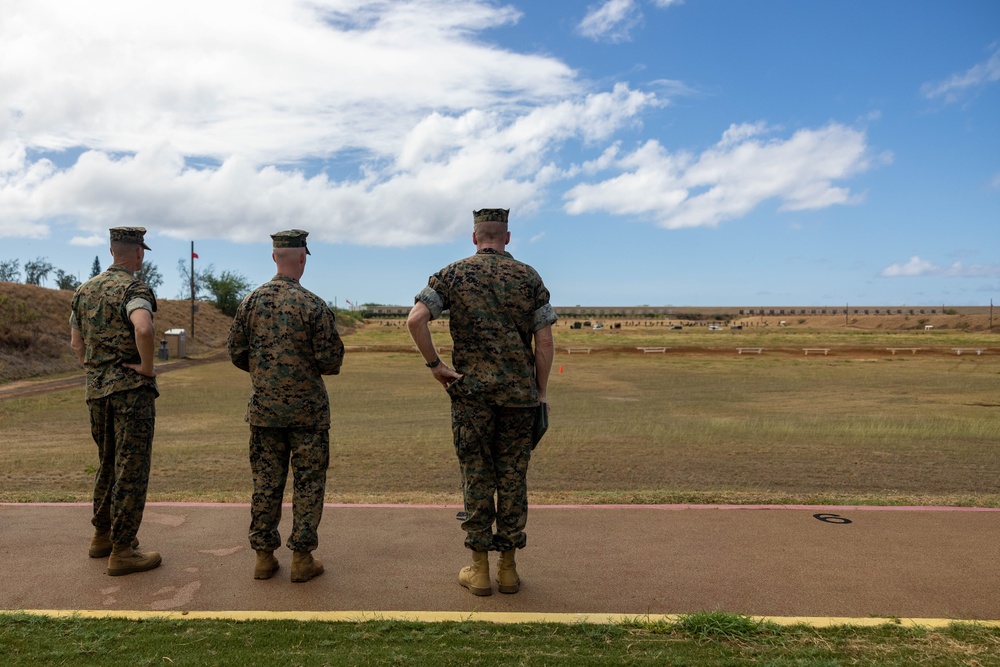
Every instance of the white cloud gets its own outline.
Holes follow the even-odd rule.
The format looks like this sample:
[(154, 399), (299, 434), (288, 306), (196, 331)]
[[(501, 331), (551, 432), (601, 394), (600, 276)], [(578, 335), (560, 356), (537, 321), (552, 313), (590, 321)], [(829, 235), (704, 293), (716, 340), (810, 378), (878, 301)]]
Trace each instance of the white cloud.
[(544, 158), (572, 138), (604, 139), (657, 98), (619, 85), (611, 92), (589, 95), (579, 100), (542, 106), (520, 115), (472, 110), (458, 116), (429, 115), (402, 138), (399, 157), (356, 178), (333, 181), (323, 174), (307, 177), (302, 171), (257, 165), (241, 155), (228, 158), (217, 168), (190, 168), (176, 148), (166, 142), (120, 158), (101, 151), (85, 151), (71, 168), (48, 173), (42, 182), (30, 185), (10, 179), (0, 191), (11, 225), (8, 234), (17, 233), (15, 220), (41, 220), (72, 215), (81, 229), (96, 233), (108, 227), (146, 221), (166, 235), (181, 238), (219, 237), (237, 241), (255, 240), (279, 226), (307, 227), (317, 240), (399, 246), (434, 242), (463, 235), (467, 230), (467, 212), (481, 201), (496, 201), (525, 212), (536, 208), (543, 189), (563, 174), (545, 167)]
[[(598, 4), (590, 6), (585, 16), (577, 26), (577, 31), (583, 36), (594, 40), (614, 43), (630, 41), (632, 29), (642, 23), (643, 14), (637, 0), (603, 0)], [(652, 0), (652, 4), (658, 8), (666, 8), (672, 5), (681, 4), (684, 0)]]
[(94, 234), (85, 237), (77, 236), (70, 239), (69, 243), (74, 246), (93, 247), (107, 245), (108, 241), (105, 234), (101, 235)]
[(943, 81), (934, 83), (925, 83), (921, 88), (922, 94), (929, 99), (943, 98), (945, 102), (950, 103), (958, 101), (964, 93), (971, 89), (981, 87), (990, 83), (1000, 81), (1000, 49), (997, 49), (986, 62), (978, 64), (963, 72), (952, 75)]
[(990, 182), (990, 186), (995, 189), (1000, 189), (1000, 173), (996, 173), (998, 174), (994, 175)]
[[(212, 3), (178, 0), (165, 10), (123, 0), (107, 0), (92, 7), (52, 0), (7, 0), (0, 15), (0, 236), (46, 238), (54, 221), (77, 226), (73, 244), (85, 244), (115, 225), (141, 224), (173, 238), (255, 240), (281, 226), (306, 227), (321, 241), (400, 246), (437, 242), (466, 234), (467, 212), (485, 200), (531, 213), (557, 184), (585, 173), (591, 180), (613, 170), (618, 175), (573, 187), (565, 194), (567, 212), (649, 216), (666, 228), (713, 225), (743, 215), (767, 199), (778, 199), (782, 210), (814, 209), (856, 200), (841, 181), (871, 166), (864, 133), (835, 124), (801, 131), (786, 139), (768, 139), (773, 130), (762, 123), (730, 126), (716, 145), (700, 154), (670, 153), (655, 139), (626, 154), (615, 134), (638, 123), (644, 110), (661, 105), (682, 83), (657, 81), (658, 94), (618, 84), (610, 91), (589, 92), (571, 69), (555, 58), (517, 53), (489, 44), (487, 27), (516, 23), (519, 12), (486, 0), (221, 0)], [(636, 1), (600, 5), (611, 26), (640, 11)], [(585, 145), (597, 157), (572, 165), (562, 157), (571, 144)], [(72, 163), (58, 152), (71, 148), (80, 156)]]
[(660, 226), (667, 228), (714, 226), (725, 220), (740, 217), (768, 199), (776, 198), (781, 201), (780, 210), (792, 211), (823, 208), (853, 202), (850, 191), (836, 183), (866, 170), (872, 165), (864, 133), (838, 124), (815, 129), (802, 129), (786, 140), (762, 140), (767, 126), (759, 124), (731, 125), (716, 145), (697, 156), (683, 152), (670, 154), (656, 139), (649, 141), (634, 152), (618, 159), (614, 166), (623, 173), (600, 182), (578, 184), (566, 193), (566, 212), (573, 214), (603, 211), (621, 215), (642, 215), (654, 218)]
[[(164, 6), (109, 0), (90, 6), (46, 0), (8, 0), (0, 11), (0, 205), (0, 236), (47, 236), (51, 221), (76, 223), (80, 242), (117, 224), (143, 224), (176, 238), (257, 239), (281, 225), (308, 227), (319, 240), (387, 245), (437, 242), (466, 232), (466, 212), (487, 199), (528, 212), (539, 205), (544, 189), (566, 174), (554, 157), (567, 142), (605, 142), (650, 106), (664, 103), (654, 95), (619, 84), (612, 91), (588, 93), (571, 69), (555, 58), (517, 53), (489, 44), (487, 28), (517, 22), (518, 11), (483, 0), (262, 0), (202, 2), (183, 0)], [(27, 156), (49, 151), (54, 160), (67, 148), (84, 149), (72, 165)]]
[(899, 277), (968, 277), (975, 278), (1000, 276), (1000, 264), (966, 265), (958, 261), (949, 266), (938, 265), (928, 260), (923, 259), (918, 256), (913, 256), (904, 264), (894, 263), (880, 271), (879, 276), (892, 278)]
[(22, 170), (24, 166), (26, 158), (26, 153), (24, 145), (20, 141), (9, 139), (5, 140), (0, 140), (0, 184), (5, 175), (15, 173)]
[(883, 277), (907, 277), (931, 275), (940, 275), (940, 268), (935, 265), (930, 261), (924, 260), (917, 256), (912, 256), (906, 264), (894, 263), (884, 269), (878, 274)]
[(614, 165), (620, 153), (620, 143), (617, 143), (607, 148), (597, 159), (585, 162), (581, 167), (579, 171), (588, 174), (593, 175), (610, 168)]
[(631, 30), (642, 21), (642, 14), (636, 0), (605, 0), (602, 4), (592, 6), (578, 26), (578, 32), (585, 37), (599, 41), (618, 42), (629, 40)]
[(515, 53), (492, 46), (477, 37), (480, 30), (517, 21), (517, 11), (481, 1), (415, 0), (404, 2), (347, 0), (215, 2), (184, 0), (160, 6), (117, 0), (107, 0), (88, 6), (51, 0), (11, 0), (5, 3), (13, 19), (0, 21), (0, 73), (5, 111), (17, 115), (12, 128), (31, 148), (56, 150), (77, 146), (113, 151), (136, 151), (165, 138), (183, 154), (224, 158), (239, 153), (258, 163), (330, 156), (343, 149), (390, 152), (413, 123), (431, 110), (458, 112), (471, 108), (544, 103), (580, 92), (572, 71), (556, 59)]
[(765, 134), (768, 130), (766, 123), (759, 122), (754, 124), (746, 123), (737, 125), (733, 124), (724, 132), (722, 138), (716, 146), (723, 148), (736, 145), (751, 138)]

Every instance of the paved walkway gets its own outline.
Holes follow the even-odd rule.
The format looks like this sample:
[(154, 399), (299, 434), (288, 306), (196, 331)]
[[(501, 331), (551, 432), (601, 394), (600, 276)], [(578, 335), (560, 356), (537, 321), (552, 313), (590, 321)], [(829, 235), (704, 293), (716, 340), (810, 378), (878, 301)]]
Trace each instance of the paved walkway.
[[(523, 585), (519, 594), (474, 597), (457, 584), (457, 571), (469, 561), (454, 507), (327, 505), (316, 555), (324, 561), (327, 573), (309, 583), (292, 585), (289, 578), (291, 555), (284, 547), (278, 552), (281, 568), (271, 581), (252, 579), (253, 555), (245, 538), (250, 512), (246, 505), (149, 504), (139, 536), (144, 548), (161, 552), (164, 564), (155, 571), (119, 577), (105, 576), (106, 559), (88, 559), (90, 507), (77, 504), (0, 505), (0, 609), (165, 612), (226, 612), (344, 612), (355, 617), (396, 616), (405, 611), (418, 618), (486, 617), (499, 614), (598, 619), (611, 615), (659, 615), (711, 610), (738, 612), (756, 616), (1000, 620), (1000, 511), (946, 508), (621, 506), (531, 507), (528, 529), (529, 546), (517, 555)], [(286, 509), (281, 532), (287, 537), (291, 511)]]

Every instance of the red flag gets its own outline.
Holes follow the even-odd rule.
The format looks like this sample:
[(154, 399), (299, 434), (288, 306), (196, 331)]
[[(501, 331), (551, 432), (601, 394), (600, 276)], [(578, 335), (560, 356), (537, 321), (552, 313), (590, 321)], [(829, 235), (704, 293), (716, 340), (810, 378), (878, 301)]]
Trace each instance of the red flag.
[(192, 252), (192, 258), (194, 259), (198, 259), (199, 257), (200, 256), (196, 253)]

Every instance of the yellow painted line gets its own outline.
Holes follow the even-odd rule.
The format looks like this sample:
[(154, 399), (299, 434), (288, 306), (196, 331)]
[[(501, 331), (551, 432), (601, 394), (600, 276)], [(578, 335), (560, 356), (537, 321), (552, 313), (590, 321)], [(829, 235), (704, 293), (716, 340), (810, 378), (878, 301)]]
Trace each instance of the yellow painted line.
[[(394, 611), (151, 611), (125, 610), (7, 610), (0, 613), (21, 613), (58, 618), (77, 618), (146, 620), (151, 619), (174, 620), (197, 620), (208, 619), (237, 621), (280, 620), (333, 622), (404, 621), (429, 623), (440, 622), (485, 622), (502, 624), (527, 623), (589, 624), (660, 623), (676, 623), (684, 617), (680, 614), (645, 615), (637, 614), (530, 613)], [(909, 627), (943, 628), (955, 623), (967, 623), (987, 627), (1000, 627), (1000, 620), (979, 620), (916, 618), (855, 617), (788, 617), (754, 616), (750, 618), (784, 626), (805, 625), (817, 628), (839, 626), (875, 627), (888, 624)]]

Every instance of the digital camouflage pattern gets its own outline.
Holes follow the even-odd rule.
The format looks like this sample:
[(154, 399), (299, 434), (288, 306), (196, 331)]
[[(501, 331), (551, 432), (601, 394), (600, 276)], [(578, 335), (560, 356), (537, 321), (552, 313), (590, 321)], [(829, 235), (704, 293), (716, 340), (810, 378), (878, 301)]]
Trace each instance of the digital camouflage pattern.
[(112, 264), (108, 269), (87, 281), (76, 290), (72, 304), (70, 319), (71, 326), (78, 329), (85, 344), (86, 392), (93, 438), (98, 448), (99, 463), (94, 486), (92, 523), (99, 532), (110, 529), (112, 542), (117, 545), (129, 545), (137, 533), (142, 520), (147, 492), (155, 418), (156, 380), (124, 367), (124, 363), (141, 363), (130, 315), (137, 307), (156, 313), (156, 301), (152, 290), (121, 265)]
[(253, 549), (270, 551), (280, 546), (279, 524), (282, 499), (290, 466), (293, 474), (293, 527), (286, 546), (295, 551), (312, 551), (318, 545), (318, 526), (321, 520), (329, 455), (330, 412), (328, 395), (322, 375), (339, 373), (345, 349), (336, 329), (335, 315), (322, 299), (301, 286), (297, 280), (279, 274), (247, 296), (239, 307), (229, 334), (228, 349), (233, 364), (251, 374), (253, 390), (247, 410), (247, 420), (251, 424), (250, 459), (254, 485), (249, 538)]
[(118, 242), (132, 244), (141, 246), (146, 250), (152, 250), (144, 241), (144, 236), (147, 230), (142, 227), (117, 227), (110, 229), (110, 239), (112, 243)]
[(229, 334), (228, 349), (233, 364), (251, 375), (253, 391), (249, 401), (246, 419), (253, 426), (282, 427), (330, 427), (330, 415), (328, 395), (322, 375), (338, 374), (343, 361), (344, 346), (336, 328), (335, 315), (321, 298), (301, 286), (297, 280), (279, 274), (249, 294), (239, 306)]
[(87, 399), (94, 399), (144, 386), (156, 389), (156, 380), (124, 367), (123, 363), (141, 363), (135, 340), (134, 328), (129, 317), (134, 308), (145, 308), (154, 314), (156, 310), (156, 299), (151, 289), (121, 265), (113, 264), (106, 270), (77, 287), (72, 304), (70, 322), (72, 327), (79, 329), (85, 344), (85, 365), (87, 372)]
[(474, 224), (478, 224), (484, 222), (495, 222), (508, 223), (509, 209), (488, 209), (484, 208), (477, 211), (473, 211)]
[(318, 544), (318, 528), (322, 517), (327, 470), (329, 463), (329, 433), (327, 429), (298, 428), (271, 428), (251, 426), (250, 459), (254, 485), (249, 536), (251, 547), (255, 550), (272, 551), (280, 546), (281, 540), (278, 528), (281, 515), (283, 497), (290, 463), (293, 471), (293, 525), (286, 545), (291, 551), (306, 552), (314, 550)]
[(307, 246), (307, 240), (308, 232), (303, 230), (295, 229), (275, 233), (271, 235), (273, 248), (305, 248), (307, 254), (311, 254)]
[[(528, 503), (526, 476), (532, 449), (530, 436), (535, 412), (529, 408), (506, 408), (490, 406), (458, 396), (453, 396), (452, 415), (454, 443), (462, 474), (464, 506), (468, 518), (460, 525), (466, 532), (465, 546), (474, 551), (504, 551), (525, 546)], [(497, 529), (493, 534), (494, 521)]]
[(439, 318), (444, 310), (450, 310), (450, 331), (454, 343), (452, 357), (454, 369), (463, 376), (464, 392), (492, 405), (512, 407), (535, 407), (539, 402), (535, 378), (532, 338), (534, 332), (557, 321), (557, 316), (549, 303), (550, 295), (537, 272), (530, 266), (514, 259), (509, 253), (484, 248), (472, 256), (454, 263), (431, 276), (427, 287), (415, 298), (427, 305), (433, 319)]
[(143, 515), (150, 472), (152, 443), (154, 434), (156, 393), (154, 389), (146, 386), (88, 401), (93, 439), (98, 446), (99, 464), (95, 479), (92, 523), (99, 533), (110, 529), (113, 543), (122, 546), (131, 544), (139, 529)]
[(539, 404), (532, 343), (534, 333), (558, 320), (549, 302), (550, 296), (536, 270), (504, 252), (486, 248), (467, 258), (454, 263), (430, 277), (427, 287), (415, 298), (425, 304), (435, 320), (445, 310), (450, 310), (450, 332), (453, 340), (452, 365), (463, 377), (446, 388), (452, 400), (452, 423), (454, 443), (462, 474), (466, 519), (461, 526), (466, 532), (466, 547), (475, 551), (506, 550), (525, 547), (527, 512), (527, 470), (532, 448), (533, 408)]

